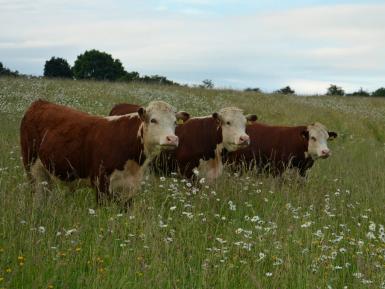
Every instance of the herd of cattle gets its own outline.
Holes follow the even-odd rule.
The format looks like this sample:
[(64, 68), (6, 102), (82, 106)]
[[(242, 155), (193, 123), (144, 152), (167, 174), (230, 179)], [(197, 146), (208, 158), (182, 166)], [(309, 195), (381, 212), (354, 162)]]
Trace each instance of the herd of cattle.
[(307, 171), (317, 158), (326, 158), (331, 154), (326, 141), (336, 138), (338, 134), (326, 130), (325, 126), (319, 123), (303, 126), (270, 126), (256, 122), (257, 115), (244, 115), (241, 109), (233, 107), (224, 108), (209, 116), (192, 117), (186, 112), (178, 112), (170, 105), (162, 101), (151, 101), (146, 108), (132, 104), (118, 104), (111, 110), (110, 115), (105, 117), (92, 115), (64, 106), (37, 99), (28, 109), (21, 122), (20, 137), (23, 163), (28, 176), (39, 194), (49, 189), (49, 185), (53, 177), (69, 182), (79, 179), (90, 179), (92, 185), (96, 190), (98, 203), (107, 198), (128, 204), (140, 185), (145, 170), (150, 166), (155, 173), (164, 174), (175, 172), (186, 178), (193, 178), (197, 170), (209, 183), (221, 175), (224, 163), (228, 163), (234, 170), (257, 168), (279, 176), (287, 168), (296, 168), (301, 176), (305, 177)]

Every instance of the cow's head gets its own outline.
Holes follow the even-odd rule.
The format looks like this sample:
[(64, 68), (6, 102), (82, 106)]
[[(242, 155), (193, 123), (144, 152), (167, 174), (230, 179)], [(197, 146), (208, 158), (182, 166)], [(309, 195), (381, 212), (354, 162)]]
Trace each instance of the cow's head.
[(331, 152), (327, 145), (327, 141), (335, 139), (337, 137), (337, 133), (331, 131), (327, 131), (326, 127), (320, 123), (315, 123), (308, 126), (307, 129), (302, 132), (302, 136), (308, 141), (308, 149), (307, 153), (312, 159), (323, 158), (328, 158), (331, 154)]
[(256, 115), (248, 115), (247, 118), (244, 116), (243, 111), (234, 107), (222, 108), (218, 113), (213, 113), (212, 117), (218, 120), (220, 124), (222, 131), (222, 142), (225, 149), (229, 151), (234, 151), (245, 147), (249, 145), (250, 141), (249, 137), (245, 132), (247, 120), (248, 121), (256, 120)]
[(142, 107), (138, 109), (138, 114), (143, 122), (142, 131), (142, 135), (145, 153), (150, 154), (159, 149), (162, 150), (175, 149), (178, 145), (178, 138), (175, 134), (175, 130), (177, 117), (182, 117), (177, 114), (175, 108), (168, 104), (162, 101), (153, 101), (145, 108)]

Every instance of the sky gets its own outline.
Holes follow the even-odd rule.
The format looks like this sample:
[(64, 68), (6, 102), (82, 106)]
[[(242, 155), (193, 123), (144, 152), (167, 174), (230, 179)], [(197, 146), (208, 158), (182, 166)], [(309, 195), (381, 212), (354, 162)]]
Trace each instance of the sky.
[(299, 94), (324, 94), (331, 83), (335, 84), (350, 92), (361, 89), (372, 91), (385, 85), (385, 1), (309, 0), (162, 0), (158, 1), (150, 0), (113, 0), (109, 1), (95, 0), (0, 0), (0, 62), (7, 67), (25, 74), (42, 75), (45, 61), (53, 56), (65, 58), (72, 66), (79, 54), (91, 49), (104, 51), (121, 60), (127, 71), (137, 71), (142, 75), (160, 74), (180, 83), (198, 84), (205, 79), (211, 79), (216, 87), (239, 89), (259, 87), (264, 91), (270, 92), (289, 85)]

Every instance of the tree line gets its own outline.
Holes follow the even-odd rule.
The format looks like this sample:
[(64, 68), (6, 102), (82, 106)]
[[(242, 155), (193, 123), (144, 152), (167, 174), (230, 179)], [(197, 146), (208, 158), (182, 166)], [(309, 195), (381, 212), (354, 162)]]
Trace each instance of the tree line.
[[(68, 61), (60, 57), (52, 57), (44, 63), (44, 77), (55, 78), (53, 77), (77, 79), (102, 80), (132, 82), (132, 81), (158, 84), (175, 85), (181, 85), (176, 82), (170, 80), (163, 76), (158, 75), (146, 76), (148, 75), (140, 76), (139, 72), (133, 71), (129, 72), (124, 69), (123, 65), (119, 59), (115, 59), (108, 53), (92, 49), (78, 55), (73, 66), (69, 65)], [(362, 89), (347, 95), (342, 88), (332, 83), (327, 90), (326, 95), (341, 96), (364, 96), (385, 97), (385, 88), (382, 87), (371, 93)], [(13, 71), (7, 68), (0, 62), (0, 76), (19, 76), (19, 71)], [(276, 94), (295, 95), (295, 92), (289, 85), (273, 92)], [(205, 79), (198, 87), (208, 89), (214, 88), (213, 80)], [(260, 88), (246, 88), (244, 91), (260, 93), (262, 92)]]
[[(371, 96), (376, 97), (385, 97), (385, 88), (383, 87), (380, 88), (370, 93), (366, 91), (361, 88), (357, 91), (352, 93), (345, 93), (344, 89), (341, 87), (334, 84), (330, 84), (329, 89), (328, 87), (326, 95), (331, 96), (356, 96), (367, 97)], [(295, 91), (289, 86), (287, 86), (273, 92), (274, 94), (295, 95)], [(259, 88), (247, 88), (243, 91), (250, 92), (262, 93), (262, 90)]]

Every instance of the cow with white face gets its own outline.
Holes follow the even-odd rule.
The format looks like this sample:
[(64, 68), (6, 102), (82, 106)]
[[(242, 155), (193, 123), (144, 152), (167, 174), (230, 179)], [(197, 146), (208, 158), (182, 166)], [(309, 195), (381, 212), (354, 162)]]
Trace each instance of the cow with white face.
[(162, 101), (153, 101), (145, 108), (139, 107), (132, 113), (119, 116), (105, 117), (95, 116), (64, 106), (41, 100), (33, 102), (22, 119), (20, 130), (20, 136), (23, 162), (27, 173), (35, 185), (38, 193), (51, 190), (42, 187), (42, 183), (50, 183), (51, 175), (68, 182), (78, 179), (90, 179), (92, 184), (96, 189), (98, 202), (103, 195), (113, 198), (124, 204), (128, 202), (139, 187), (144, 171), (152, 159), (163, 150), (175, 149), (179, 142), (174, 132), (178, 115), (172, 106)]
[(178, 145), (178, 137), (174, 133), (176, 125), (176, 112), (173, 107), (166, 103), (161, 101), (157, 101), (155, 102), (151, 102), (145, 110), (142, 106), (138, 110), (138, 116), (143, 120), (142, 126), (140, 131), (142, 134), (145, 155), (153, 154), (159, 154), (160, 150), (175, 149)]
[(245, 133), (246, 125), (247, 121), (251, 121), (254, 116), (248, 116), (249, 120), (244, 116), (243, 111), (237, 108), (232, 107), (220, 109), (219, 113), (214, 113), (212, 118), (217, 118), (220, 124), (222, 132), (222, 143), (224, 148), (228, 151), (234, 151), (248, 146), (250, 142), (250, 137)]
[(314, 160), (318, 158), (323, 158), (323, 159), (327, 158), (331, 155), (331, 151), (328, 147), (327, 141), (330, 139), (334, 139), (338, 135), (334, 132), (328, 132), (325, 126), (317, 122), (308, 126), (306, 131), (303, 132), (304, 137), (308, 140), (308, 148), (307, 152), (308, 156)]
[[(199, 171), (199, 177), (204, 178), (209, 182), (215, 180), (221, 173), (223, 168), (222, 159), (222, 152), (224, 149), (230, 152), (247, 147), (251, 141), (245, 131), (247, 122), (253, 122), (257, 119), (256, 115), (249, 115), (245, 117), (241, 109), (233, 107), (228, 107), (220, 110), (209, 116), (188, 118), (190, 116), (184, 118), (184, 123), (177, 126), (175, 132), (179, 139), (179, 145), (176, 150), (168, 152), (163, 152), (153, 163), (153, 170), (159, 174), (168, 174), (172, 172), (179, 172), (185, 177), (190, 178), (194, 176), (194, 171)], [(111, 111), (110, 115), (118, 115), (132, 112), (138, 106), (131, 104), (117, 104)]]
[(231, 152), (226, 155), (226, 160), (236, 169), (240, 169), (256, 167), (260, 170), (267, 171), (275, 175), (280, 175), (288, 168), (296, 168), (301, 176), (305, 177), (307, 170), (313, 166), (315, 160), (321, 158), (325, 159), (332, 154), (327, 144), (327, 140), (332, 140), (337, 137), (337, 133), (327, 130), (325, 126), (319, 123), (315, 123), (307, 126), (296, 126), (292, 127), (286, 126), (273, 126), (255, 122), (246, 126), (246, 131), (250, 138), (250, 146), (235, 152)]

